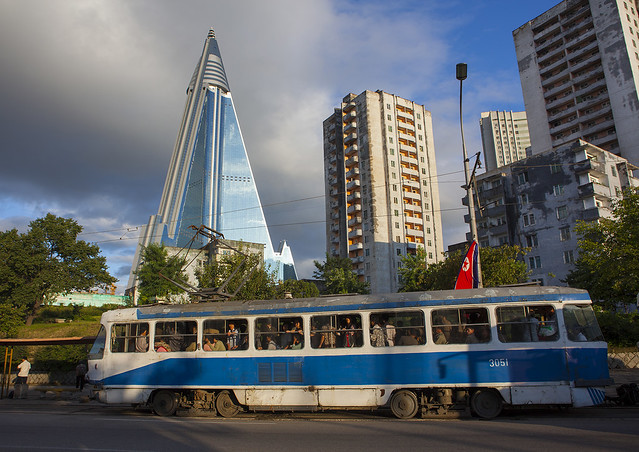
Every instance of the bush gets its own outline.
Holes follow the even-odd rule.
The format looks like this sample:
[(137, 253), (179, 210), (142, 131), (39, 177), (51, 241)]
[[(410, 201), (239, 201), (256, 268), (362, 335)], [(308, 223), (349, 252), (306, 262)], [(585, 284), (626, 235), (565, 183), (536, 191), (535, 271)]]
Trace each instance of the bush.
[(34, 369), (49, 372), (64, 372), (74, 370), (77, 365), (80, 361), (86, 361), (87, 357), (87, 345), (76, 345), (48, 346), (38, 347), (35, 353), (32, 364)]
[(635, 347), (639, 337), (639, 313), (633, 313), (628, 314), (622, 313), (618, 313), (611, 311), (604, 310), (596, 312), (597, 319), (603, 333), (605, 339), (611, 347)]

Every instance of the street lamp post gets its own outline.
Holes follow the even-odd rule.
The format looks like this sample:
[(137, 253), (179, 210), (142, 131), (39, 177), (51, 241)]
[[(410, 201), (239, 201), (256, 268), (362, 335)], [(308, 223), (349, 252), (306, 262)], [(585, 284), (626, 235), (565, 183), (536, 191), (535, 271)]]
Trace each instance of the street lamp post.
[[(468, 205), (470, 220), (471, 238), (478, 243), (478, 238), (474, 202), (472, 186), (469, 174), (469, 161), (465, 144), (463, 125), (462, 106), (462, 86), (463, 82), (467, 77), (467, 65), (464, 63), (460, 63), (456, 65), (456, 77), (460, 82), (460, 109), (460, 120), (461, 136), (464, 164), (465, 186), (467, 193)], [(480, 259), (479, 252), (477, 256), (478, 280), (478, 287), (482, 289), (483, 285)]]

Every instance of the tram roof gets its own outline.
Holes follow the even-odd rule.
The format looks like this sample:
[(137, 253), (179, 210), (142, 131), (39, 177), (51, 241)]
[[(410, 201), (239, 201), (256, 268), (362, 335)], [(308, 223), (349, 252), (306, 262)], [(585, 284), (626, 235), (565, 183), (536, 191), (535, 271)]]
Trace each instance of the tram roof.
[(586, 290), (549, 286), (541, 287), (529, 286), (527, 287), (511, 287), (439, 291), (365, 295), (339, 295), (310, 298), (290, 299), (210, 302), (183, 304), (155, 304), (111, 311), (105, 314), (113, 320), (135, 318), (139, 319), (214, 316), (265, 315), (273, 315), (349, 311), (456, 305), (498, 304), (518, 302), (527, 302), (531, 303), (575, 301), (580, 302), (591, 302)]

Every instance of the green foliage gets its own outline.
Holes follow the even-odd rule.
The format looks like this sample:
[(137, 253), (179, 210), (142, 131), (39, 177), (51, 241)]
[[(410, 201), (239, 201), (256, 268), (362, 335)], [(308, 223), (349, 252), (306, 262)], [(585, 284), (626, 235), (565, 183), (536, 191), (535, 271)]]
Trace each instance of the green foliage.
[(106, 258), (100, 255), (99, 247), (76, 238), (83, 228), (74, 220), (60, 217), (48, 213), (44, 218), (36, 219), (30, 223), (28, 233), (19, 233), (14, 229), (0, 233), (0, 302), (14, 307), (26, 317), (27, 324), (31, 324), (35, 315), (42, 305), (51, 300), (57, 295), (75, 290), (86, 290), (109, 285), (116, 281), (107, 271)]
[(579, 222), (574, 229), (580, 238), (578, 242), (579, 256), (572, 271), (567, 275), (566, 282), (571, 286), (588, 290), (593, 300), (602, 301), (606, 307), (612, 307), (619, 302), (634, 303), (639, 292), (639, 189), (625, 190), (623, 198), (612, 205), (612, 218), (603, 218), (596, 222)]
[(325, 294), (339, 294), (354, 293), (365, 294), (369, 293), (369, 283), (364, 281), (360, 281), (359, 277), (352, 271), (352, 261), (348, 258), (329, 256), (327, 253), (325, 262), (313, 261), (317, 270), (313, 274), (318, 279), (324, 281), (326, 288), (323, 292)]
[(17, 309), (7, 303), (0, 303), (0, 338), (11, 338), (16, 337), (20, 326), (23, 324), (24, 314), (20, 309)]
[(310, 298), (319, 296), (319, 290), (316, 285), (310, 282), (298, 280), (287, 280), (280, 283), (275, 289), (275, 294), (274, 298), (279, 299), (285, 298), (286, 292), (290, 292), (293, 298)]
[(243, 263), (244, 255), (237, 253), (223, 255), (217, 260), (211, 262), (203, 267), (196, 270), (195, 274), (200, 288), (219, 288), (233, 272), (238, 269), (237, 273), (232, 277), (224, 289), (226, 293), (233, 294), (246, 278), (245, 282), (239, 290), (234, 299), (245, 300), (258, 299), (262, 300), (275, 298), (275, 275), (263, 266), (261, 254), (249, 254)]
[[(416, 254), (404, 256), (402, 260), (402, 265), (399, 271), (403, 282), (401, 292), (433, 290), (449, 290), (453, 289), (465, 255), (462, 251), (451, 253), (446, 259), (430, 265), (426, 265), (426, 255), (424, 249), (418, 248)], [(480, 254), (483, 282), (483, 287), (491, 287), (526, 282), (529, 274), (525, 262), (521, 259), (527, 251), (517, 246), (504, 245), (497, 248), (480, 248)]]
[(139, 281), (139, 304), (155, 303), (156, 298), (165, 298), (169, 301), (176, 301), (180, 298), (174, 295), (183, 294), (184, 291), (166, 279), (160, 276), (160, 273), (169, 278), (176, 280), (186, 281), (187, 277), (185, 273), (182, 269), (185, 264), (185, 259), (181, 257), (173, 258), (168, 258), (168, 253), (163, 244), (151, 244), (142, 250), (142, 264), (136, 274)]
[(624, 314), (606, 310), (595, 310), (596, 317), (605, 339), (611, 347), (635, 347), (639, 339), (639, 313)]
[(52, 372), (60, 371), (64, 372), (73, 370), (80, 361), (86, 361), (87, 357), (87, 345), (67, 345), (45, 346), (37, 347), (33, 357), (32, 365), (34, 370), (38, 370)]
[(93, 306), (83, 306), (75, 304), (76, 305), (60, 306), (45, 306), (39, 311), (38, 315), (34, 320), (34, 324), (41, 323), (51, 323), (55, 321), (55, 319), (62, 319), (76, 321), (80, 320), (91, 321), (99, 321), (101, 314), (111, 308), (105, 306), (101, 307)]

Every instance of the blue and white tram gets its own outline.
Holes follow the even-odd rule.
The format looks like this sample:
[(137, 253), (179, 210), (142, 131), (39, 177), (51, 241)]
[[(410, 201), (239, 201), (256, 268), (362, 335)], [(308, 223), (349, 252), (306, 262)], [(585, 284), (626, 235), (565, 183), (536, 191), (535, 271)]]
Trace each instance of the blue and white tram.
[(604, 385), (608, 383), (607, 350), (586, 291), (556, 287), (520, 287), (357, 296), (340, 296), (306, 299), (143, 306), (106, 312), (102, 315), (100, 332), (90, 352), (88, 379), (95, 384), (98, 400), (107, 403), (148, 404), (158, 415), (171, 415), (187, 408), (231, 417), (242, 410), (317, 410), (347, 408), (371, 409), (387, 407), (399, 418), (442, 413), (468, 407), (481, 418), (497, 417), (503, 406), (541, 405), (590, 406), (604, 401)]

